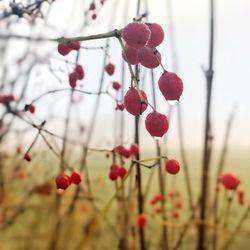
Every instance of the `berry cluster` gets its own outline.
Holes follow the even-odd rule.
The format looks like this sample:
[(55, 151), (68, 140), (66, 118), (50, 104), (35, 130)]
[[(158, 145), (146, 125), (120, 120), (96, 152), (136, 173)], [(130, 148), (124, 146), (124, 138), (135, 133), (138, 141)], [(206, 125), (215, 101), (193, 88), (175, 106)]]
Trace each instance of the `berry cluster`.
[(75, 67), (73, 72), (69, 74), (69, 86), (70, 84), (71, 88), (75, 88), (76, 86), (77, 79), (78, 80), (82, 80), (84, 78), (85, 74), (83, 67), (79, 64), (78, 63)]
[(75, 42), (63, 43), (59, 43), (57, 49), (60, 55), (65, 56), (69, 54), (72, 50), (78, 51), (79, 50), (81, 46), (79, 41), (73, 41)]
[[(130, 64), (141, 64), (145, 67), (151, 69), (155, 68), (161, 64), (161, 53), (155, 48), (163, 42), (164, 38), (164, 32), (161, 26), (156, 23), (145, 23), (137, 21), (134, 21), (123, 28), (121, 35), (125, 43), (122, 53), (124, 60)], [(183, 84), (181, 79), (173, 72), (167, 72), (165, 69), (158, 81), (158, 85), (161, 92), (167, 101), (174, 101), (178, 102), (183, 91)], [(124, 108), (131, 114), (137, 116), (143, 113), (147, 109), (148, 103), (146, 93), (142, 90), (138, 90), (132, 87), (127, 92), (124, 97)], [(162, 137), (168, 130), (169, 125), (167, 116), (153, 110), (146, 118), (145, 123), (146, 128), (152, 137)]]
[(81, 175), (79, 173), (75, 172), (74, 172), (70, 175), (65, 175), (67, 174), (61, 175), (56, 177), (55, 181), (56, 183), (57, 189), (61, 189), (64, 190), (68, 188), (72, 183), (77, 185), (81, 183), (82, 179)]
[(127, 168), (126, 170), (125, 166), (121, 166), (117, 164), (112, 164), (110, 168), (109, 177), (109, 178), (111, 181), (115, 181), (120, 177), (121, 179), (125, 177), (127, 173)]
[(129, 147), (131, 148), (126, 148), (125, 146), (121, 145), (116, 146), (114, 149), (117, 154), (122, 157), (126, 158), (130, 158), (131, 156), (135, 156), (139, 154), (139, 146), (137, 144), (133, 144)]
[(15, 97), (12, 95), (0, 95), (0, 103), (6, 106), (10, 104), (9, 103), (15, 100)]

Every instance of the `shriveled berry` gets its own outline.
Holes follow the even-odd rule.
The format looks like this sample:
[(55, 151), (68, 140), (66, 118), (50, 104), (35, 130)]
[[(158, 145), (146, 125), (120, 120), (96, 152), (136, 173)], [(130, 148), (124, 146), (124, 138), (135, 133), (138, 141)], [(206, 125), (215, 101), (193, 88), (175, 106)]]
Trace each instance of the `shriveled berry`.
[(244, 205), (245, 201), (245, 192), (243, 190), (239, 190), (237, 194), (238, 194), (238, 201), (240, 205)]
[(27, 152), (24, 156), (24, 158), (25, 160), (30, 162), (31, 160), (31, 155), (28, 153)]
[(229, 190), (233, 190), (237, 189), (238, 186), (240, 182), (238, 178), (238, 177), (231, 173), (224, 173), (220, 176), (220, 180), (222, 184), (223, 184), (225, 188)]
[(130, 64), (134, 65), (139, 63), (138, 53), (138, 49), (136, 49), (126, 44), (123, 51), (122, 52), (123, 59)]
[(156, 111), (152, 111), (154, 112), (149, 113), (146, 118), (145, 121), (145, 127), (152, 137), (161, 137), (168, 131), (169, 125), (168, 119), (165, 115), (160, 113)]
[(142, 90), (140, 90), (142, 100), (141, 100), (137, 90), (133, 88), (130, 88), (127, 92), (124, 97), (124, 106), (127, 111), (131, 114), (135, 116), (137, 116), (144, 112), (147, 108), (147, 98), (146, 93)]
[(148, 46), (152, 48), (154, 48), (156, 47), (163, 42), (164, 38), (164, 32), (162, 28), (159, 24), (155, 23), (146, 23), (146, 24), (149, 28), (151, 32), (150, 38), (149, 39), (147, 43), (147, 47)]
[(63, 43), (59, 43), (57, 49), (60, 54), (64, 56), (68, 54), (70, 54), (68, 53), (72, 50), (71, 49), (68, 45)]
[(121, 166), (118, 171), (119, 171), (119, 175), (122, 179), (123, 178), (125, 177), (127, 173), (127, 169), (123, 166)]
[(78, 73), (74, 72), (73, 72), (69, 74), (69, 83), (72, 88), (75, 88), (76, 86), (76, 82), (78, 79)]
[(167, 160), (165, 166), (166, 173), (167, 171), (168, 173), (173, 175), (177, 174), (180, 170), (180, 165), (178, 161), (174, 159), (170, 159), (172, 160)]
[(79, 51), (77, 50), (79, 50), (81, 46), (79, 41), (73, 41), (67, 44), (70, 49), (73, 50)]
[(183, 89), (183, 83), (182, 81), (175, 73), (171, 72), (164, 72), (159, 79), (158, 84), (161, 92), (167, 101), (176, 100), (178, 101), (179, 100), (181, 95), (182, 95)]
[(28, 107), (29, 112), (34, 113), (35, 111), (35, 106), (32, 104), (31, 103)]
[(144, 226), (145, 226), (147, 222), (147, 218), (146, 218), (145, 214), (139, 214), (137, 218), (137, 226), (140, 228), (144, 228)]
[(135, 155), (135, 156), (139, 154), (139, 148), (138, 144), (132, 144), (130, 147), (130, 151), (131, 155)]
[(105, 67), (105, 71), (106, 71), (109, 76), (110, 74), (110, 76), (114, 74), (115, 69), (115, 65), (111, 63), (108, 63)]
[(84, 70), (82, 66), (83, 65), (77, 64), (75, 67), (74, 72), (76, 72), (78, 76), (78, 79), (81, 80), (84, 78), (85, 74)]
[(119, 82), (115, 81), (112, 83), (112, 85), (113, 89), (118, 90), (121, 88), (121, 84)]
[(70, 176), (70, 178), (72, 182), (72, 183), (77, 184), (81, 183), (82, 179), (80, 174), (76, 172), (73, 172)]
[(61, 175), (57, 177), (56, 177), (55, 181), (56, 183), (57, 189), (63, 189), (63, 190), (67, 189), (70, 184), (67, 176), (65, 175)]
[(116, 107), (116, 111), (117, 110), (123, 111), (124, 109), (124, 104), (122, 103), (117, 103)]
[(132, 22), (123, 28), (122, 33), (122, 37), (128, 45), (134, 48), (138, 49), (144, 47), (149, 39), (151, 33), (149, 27), (145, 24), (141, 22)]
[(161, 55), (155, 48), (151, 48), (146, 46), (139, 50), (138, 55), (139, 62), (145, 67), (150, 69), (155, 68), (159, 66), (161, 62)]
[(92, 2), (89, 7), (89, 10), (95, 10), (96, 8), (95, 2)]

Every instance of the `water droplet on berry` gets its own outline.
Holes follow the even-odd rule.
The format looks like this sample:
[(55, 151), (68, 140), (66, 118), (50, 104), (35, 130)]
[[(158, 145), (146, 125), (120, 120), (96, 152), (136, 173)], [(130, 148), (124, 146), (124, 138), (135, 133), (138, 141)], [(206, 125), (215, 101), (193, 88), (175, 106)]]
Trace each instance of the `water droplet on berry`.
[(167, 101), (170, 106), (176, 106), (174, 105), (178, 104), (179, 101), (177, 100), (170, 100), (172, 101)]
[(153, 137), (156, 141), (157, 140), (161, 139), (161, 137), (155, 137), (157, 136)]

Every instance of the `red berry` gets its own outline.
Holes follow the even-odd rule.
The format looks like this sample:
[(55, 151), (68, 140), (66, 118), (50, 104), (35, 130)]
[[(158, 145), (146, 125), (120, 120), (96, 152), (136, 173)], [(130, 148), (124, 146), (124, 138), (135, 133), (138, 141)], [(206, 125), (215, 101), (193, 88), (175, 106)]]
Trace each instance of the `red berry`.
[(82, 180), (81, 175), (79, 173), (75, 172), (73, 172), (70, 177), (72, 183), (77, 184), (79, 184)]
[(137, 226), (140, 228), (144, 228), (145, 224), (146, 226), (147, 220), (147, 219), (145, 215), (143, 214), (139, 214), (137, 218)]
[(158, 214), (162, 213), (162, 209), (160, 208), (156, 208), (155, 211), (156, 214)]
[(16, 150), (17, 154), (21, 154), (22, 152), (22, 147), (20, 146), (18, 146)]
[(244, 200), (245, 202), (244, 196), (245, 198), (245, 192), (243, 190), (239, 190), (238, 193), (238, 201), (240, 205), (244, 205)]
[(184, 206), (182, 201), (177, 201), (175, 204), (176, 209), (182, 209)]
[(116, 152), (121, 156), (126, 157), (124, 158), (129, 158), (130, 156), (130, 151), (127, 149), (122, 145), (119, 145), (115, 147)]
[(74, 72), (73, 72), (69, 74), (69, 83), (72, 88), (75, 88), (76, 86), (76, 82), (78, 79), (78, 73)]
[(67, 46), (72, 50), (77, 50), (78, 51), (79, 50), (81, 46), (79, 41), (73, 41), (67, 44)]
[(130, 64), (134, 65), (139, 63), (138, 54), (138, 50), (126, 44), (124, 50), (122, 52), (123, 59)]
[(150, 38), (149, 39), (147, 43), (147, 47), (148, 46), (152, 48), (154, 48), (156, 47), (160, 44), (161, 44), (164, 39), (164, 32), (162, 28), (159, 24), (155, 23), (147, 23), (147, 25), (149, 28), (151, 32)]
[(63, 189), (63, 190), (67, 189), (69, 185), (70, 185), (69, 180), (67, 176), (68, 175), (62, 175), (57, 177), (56, 177), (55, 181), (56, 183), (57, 189)]
[(139, 148), (138, 144), (132, 144), (130, 148), (130, 151), (131, 155), (135, 155), (135, 156), (139, 154)]
[(31, 155), (28, 153), (27, 152), (24, 156), (24, 158), (25, 160), (30, 162), (31, 160)]
[(173, 212), (173, 218), (178, 219), (179, 219), (180, 215), (179, 210), (178, 212), (177, 210)]
[(132, 22), (123, 28), (122, 33), (122, 37), (128, 45), (134, 48), (138, 49), (144, 47), (149, 39), (151, 33), (149, 27), (145, 24), (141, 22)]
[(168, 119), (165, 115), (160, 113), (156, 111), (153, 111), (147, 115), (145, 122), (145, 127), (152, 137), (161, 137), (168, 131), (169, 125)]
[(124, 109), (124, 104), (122, 103), (118, 104), (120, 103), (117, 103), (116, 110), (118, 110), (123, 111)]
[(32, 104), (31, 103), (28, 107), (29, 112), (34, 113), (35, 111), (35, 106)]
[(122, 179), (123, 178), (125, 177), (127, 173), (127, 169), (123, 166), (121, 166), (118, 171), (119, 171), (119, 175)]
[(97, 14), (94, 13), (94, 15), (93, 13), (91, 17), (93, 21), (94, 20), (97, 18)]
[(118, 82), (116, 81), (112, 83), (112, 85), (113, 89), (118, 90), (121, 88), (121, 84)]
[(179, 162), (173, 159), (171, 160), (167, 160), (166, 162), (165, 169), (167, 173), (168, 171), (168, 173), (173, 175), (177, 174), (180, 170), (180, 166)]
[(238, 186), (240, 182), (238, 178), (234, 174), (230, 173), (225, 173), (221, 175), (220, 180), (222, 184), (223, 184), (226, 189), (231, 190), (235, 190)]
[(85, 73), (82, 66), (78, 64), (75, 66), (74, 72), (76, 72), (78, 76), (78, 79), (81, 80), (84, 78), (85, 74)]
[(110, 74), (110, 76), (114, 74), (115, 69), (115, 65), (111, 63), (107, 64), (105, 67), (105, 71), (106, 71), (109, 76)]
[(124, 97), (124, 106), (127, 111), (131, 114), (135, 116), (137, 116), (144, 112), (147, 108), (147, 98), (146, 93), (142, 90), (140, 90), (141, 96), (143, 100), (141, 100), (137, 90), (133, 88), (130, 88), (127, 92)]
[(64, 56), (68, 54), (71, 50), (71, 49), (68, 45), (63, 43), (59, 43), (57, 49), (60, 54)]
[(220, 185), (218, 183), (215, 188), (215, 192), (219, 192), (220, 190)]
[(69, 185), (73, 184), (72, 183), (71, 177), (70, 176), (65, 174), (64, 176), (63, 174), (64, 177), (68, 179)]
[(92, 2), (89, 7), (89, 10), (95, 10), (96, 8), (95, 2)]
[(138, 55), (139, 62), (145, 67), (150, 68), (155, 68), (160, 65), (161, 61), (161, 55), (155, 48), (145, 47), (141, 49), (140, 48)]
[(158, 84), (161, 92), (167, 101), (168, 100), (176, 100), (178, 101), (183, 91), (183, 83), (181, 79), (174, 73), (170, 72), (164, 72), (159, 79)]
[(15, 100), (15, 99), (14, 95), (8, 95), (7, 97), (6, 95), (8, 102), (10, 102)]
[(110, 169), (109, 175), (109, 179), (113, 181), (117, 180), (117, 179), (119, 176), (119, 165), (113, 164)]

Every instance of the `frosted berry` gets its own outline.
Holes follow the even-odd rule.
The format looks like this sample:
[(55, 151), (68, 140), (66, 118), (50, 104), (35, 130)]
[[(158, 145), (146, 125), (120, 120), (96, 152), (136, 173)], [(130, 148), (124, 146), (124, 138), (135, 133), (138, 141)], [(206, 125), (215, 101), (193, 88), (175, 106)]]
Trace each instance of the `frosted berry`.
[(34, 113), (35, 111), (35, 106), (32, 104), (31, 103), (28, 107), (28, 109), (30, 113)]
[(168, 171), (168, 173), (173, 175), (177, 174), (180, 170), (180, 166), (179, 162), (173, 159), (171, 160), (167, 160), (166, 162), (165, 169), (167, 173)]
[(74, 72), (73, 72), (69, 74), (69, 83), (72, 88), (75, 88), (76, 86), (76, 82), (78, 79), (78, 73)]
[(122, 178), (124, 178), (125, 177), (127, 173), (127, 169), (123, 166), (121, 166), (118, 171), (119, 172), (119, 176)]
[(132, 144), (130, 147), (130, 151), (131, 155), (135, 155), (135, 156), (139, 154), (139, 148), (138, 144)]
[(72, 50), (71, 49), (68, 45), (63, 43), (59, 43), (57, 49), (60, 54), (64, 56), (68, 54), (70, 54), (68, 53)]
[(138, 55), (139, 62), (145, 67), (150, 69), (155, 68), (160, 65), (161, 61), (161, 55), (155, 48), (145, 47), (141, 49), (140, 48)]
[(89, 10), (95, 10), (96, 8), (95, 2), (92, 2), (89, 7)]
[(122, 37), (128, 45), (134, 48), (138, 49), (144, 47), (149, 39), (151, 33), (149, 27), (145, 24), (141, 22), (132, 22), (123, 28), (122, 33)]
[(147, 219), (145, 215), (143, 214), (139, 214), (137, 218), (137, 226), (140, 228), (144, 228), (145, 224), (146, 226), (147, 220)]
[(113, 89), (118, 90), (121, 88), (121, 84), (118, 82), (116, 81), (112, 83), (112, 85)]
[(107, 64), (105, 67), (105, 71), (106, 71), (109, 76), (110, 74), (110, 76), (114, 74), (115, 69), (115, 65), (111, 63)]
[(63, 190), (67, 189), (70, 184), (69, 181), (68, 177), (65, 175), (62, 175), (58, 176), (55, 180), (57, 188), (58, 189), (63, 189)]
[(79, 50), (81, 46), (79, 41), (73, 41), (67, 44), (70, 49), (73, 50), (77, 50), (78, 51)]
[(116, 107), (116, 111), (117, 110), (123, 111), (124, 109), (124, 104), (122, 103), (117, 103)]
[(164, 32), (162, 28), (159, 24), (155, 23), (146, 23), (149, 28), (151, 32), (150, 38), (149, 39), (147, 43), (147, 47), (148, 46), (152, 48), (153, 48), (157, 47), (160, 43), (161, 44), (164, 39)]
[(75, 184), (77, 184), (81, 183), (82, 179), (80, 174), (76, 172), (73, 172), (70, 176), (71, 182)]
[(234, 174), (230, 173), (225, 173), (221, 175), (220, 178), (221, 183), (223, 184), (225, 188), (229, 190), (233, 190), (237, 189), (238, 186), (240, 182), (238, 178)]
[(183, 89), (183, 83), (182, 81), (175, 73), (171, 72), (164, 72), (159, 79), (158, 84), (161, 92), (167, 101), (176, 100), (178, 101), (179, 100), (181, 95), (182, 95)]
[(31, 155), (28, 153), (27, 152), (24, 156), (24, 158), (25, 160), (30, 162), (31, 160)]
[(74, 72), (77, 73), (79, 81), (80, 80), (82, 80), (83, 79), (85, 75), (82, 65), (78, 64), (75, 66)]
[(154, 112), (149, 113), (145, 120), (145, 127), (152, 137), (161, 137), (168, 131), (169, 125), (168, 119), (165, 115), (160, 113), (156, 111), (152, 111)]
[(124, 106), (127, 111), (131, 114), (135, 116), (137, 116), (144, 112), (147, 108), (147, 98), (146, 93), (142, 90), (140, 90), (141, 96), (143, 100), (141, 100), (137, 90), (133, 88), (130, 88), (127, 92), (124, 97)]
[(130, 64), (134, 65), (139, 63), (138, 55), (139, 53), (138, 54), (138, 49), (136, 49), (126, 44), (123, 51), (122, 52), (123, 59)]

